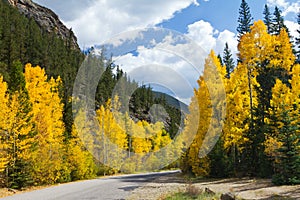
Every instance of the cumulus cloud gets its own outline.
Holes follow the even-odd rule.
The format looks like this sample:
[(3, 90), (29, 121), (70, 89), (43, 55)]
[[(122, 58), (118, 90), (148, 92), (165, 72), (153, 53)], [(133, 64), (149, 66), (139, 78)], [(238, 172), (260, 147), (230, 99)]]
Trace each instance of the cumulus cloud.
[(215, 51), (221, 55), (223, 54), (224, 46), (225, 48), (225, 43), (227, 42), (232, 54), (234, 59), (235, 59), (238, 57), (236, 56), (238, 52), (237, 46), (238, 44), (237, 36), (236, 34), (228, 30), (223, 30), (225, 31), (220, 32), (216, 40), (216, 44)]
[(295, 14), (299, 12), (300, 7), (300, 3), (298, 2), (292, 2), (284, 0), (267, 0), (267, 4), (271, 6), (278, 6), (282, 11), (282, 15), (285, 16), (291, 13)]
[[(148, 41), (153, 45), (151, 48), (144, 47), (148, 45), (145, 44), (137, 46), (135, 54), (130, 52), (113, 58), (115, 63), (121, 66), (128, 74), (131, 78), (142, 83), (148, 82), (157, 83), (173, 91), (176, 96), (185, 103), (189, 103), (190, 98), (193, 94), (193, 89), (198, 87), (197, 80), (202, 73), (205, 60), (210, 50), (214, 50), (222, 55), (225, 44), (226, 41), (231, 48), (234, 58), (236, 58), (237, 46), (236, 34), (227, 30), (221, 32), (213, 28), (211, 24), (202, 20), (188, 26), (188, 31), (185, 35), (169, 32), (159, 42), (156, 38)], [(159, 30), (154, 36), (159, 37)], [(158, 66), (160, 67), (162, 71), (158, 71)], [(143, 35), (146, 39), (149, 36)], [(138, 35), (140, 34), (134, 33), (132, 35)], [(151, 76), (151, 81), (147, 79)]]
[(210, 51), (216, 45), (216, 41), (214, 37), (215, 34), (217, 34), (217, 32), (214, 32), (215, 30), (209, 22), (206, 22), (202, 20), (201, 20), (189, 25), (188, 26), (188, 31), (187, 36), (191, 38), (191, 39), (195, 41), (203, 48), (207, 51)]
[(160, 41), (156, 41), (154, 48), (147, 48), (144, 46), (138, 46), (136, 49), (137, 54), (129, 53), (115, 57), (114, 58), (114, 62), (122, 67), (127, 73), (130, 78), (142, 83), (146, 84), (150, 83), (154, 89), (161, 89), (162, 87), (172, 92), (172, 94), (182, 101), (188, 104), (193, 93), (193, 89), (197, 87), (197, 80), (202, 73), (205, 59), (207, 57), (207, 53), (197, 44), (190, 40), (183, 41), (184, 35), (181, 39), (178, 35), (168, 34)]
[(299, 31), (299, 27), (298, 23), (291, 21), (287, 20), (286, 19), (285, 24), (289, 30), (292, 37), (295, 38), (299, 36), (299, 35), (297, 31), (298, 29)]
[(186, 35), (196, 42), (204, 49), (207, 51), (214, 50), (217, 54), (221, 54), (222, 55), (225, 45), (226, 41), (231, 49), (234, 59), (237, 52), (237, 43), (238, 45), (236, 34), (228, 30), (225, 30), (221, 32), (220, 31), (215, 29), (210, 23), (202, 20), (200, 20), (188, 26), (188, 32)]
[(114, 35), (122, 32), (139, 28), (150, 27), (160, 23), (173, 17), (176, 12), (178, 12), (192, 4), (198, 5), (197, 0), (154, 0), (150, 1), (146, 0), (136, 0), (128, 1), (112, 0), (108, 1), (104, 0), (89, 0), (85, 1), (69, 0), (68, 1), (54, 0), (49, 1), (43, 0), (35, 0), (36, 2), (49, 7), (55, 11), (59, 11), (60, 16), (67, 26), (72, 28), (78, 37), (80, 46), (90, 46), (95, 44), (99, 44), (110, 38)]

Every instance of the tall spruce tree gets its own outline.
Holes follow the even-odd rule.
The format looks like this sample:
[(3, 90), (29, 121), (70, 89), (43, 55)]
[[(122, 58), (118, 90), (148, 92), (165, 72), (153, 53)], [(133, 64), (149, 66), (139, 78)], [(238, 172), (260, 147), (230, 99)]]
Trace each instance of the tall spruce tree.
[[(275, 172), (273, 176), (273, 182), (278, 185), (287, 184), (300, 184), (300, 158), (299, 154), (300, 152), (299, 147), (300, 143), (299, 126), (299, 116), (298, 97), (299, 91), (298, 84), (294, 84), (298, 82), (299, 74), (299, 66), (295, 66), (292, 72), (292, 78), (291, 82), (292, 84), (291, 88), (286, 85), (279, 80), (276, 80), (276, 83), (272, 89), (273, 94), (272, 97), (272, 105), (271, 116), (270, 121), (273, 122), (271, 128), (271, 133), (269, 136), (269, 141), (271, 141), (269, 147), (276, 147), (276, 148), (269, 150), (272, 150), (271, 154), (275, 157), (274, 166)], [(273, 145), (277, 143), (277, 146)]]
[(226, 41), (225, 46), (223, 54), (223, 62), (226, 67), (226, 78), (230, 78), (230, 74), (233, 72), (234, 68), (234, 61), (232, 57), (231, 50), (230, 50), (227, 42)]
[(252, 22), (253, 19), (250, 10), (250, 8), (245, 0), (242, 0), (239, 10), (238, 25), (237, 29), (238, 35), (238, 40), (244, 34), (248, 32), (250, 32), (250, 27), (253, 23)]
[(264, 10), (263, 12), (264, 16), (264, 20), (263, 20), (268, 29), (268, 31), (269, 35), (272, 31), (272, 18), (269, 8), (267, 4), (265, 4)]
[(285, 24), (284, 23), (284, 19), (282, 15), (281, 14), (281, 10), (276, 6), (273, 14), (272, 23), (272, 29), (271, 33), (277, 35), (279, 35), (282, 28), (286, 29), (287, 32), (289, 32)]
[(297, 17), (298, 28), (299, 27), (297, 31), (298, 35), (298, 38), (297, 36), (295, 40), (296, 46), (296, 56), (297, 58), (296, 63), (300, 64), (300, 10)]
[(299, 151), (300, 141), (299, 139), (300, 137), (298, 132), (299, 128), (299, 123), (293, 123), (295, 116), (290, 116), (290, 112), (287, 110), (283, 110), (281, 114), (281, 120), (279, 120), (279, 136), (278, 138), (282, 145), (277, 151), (279, 152), (279, 162), (276, 166), (276, 171), (271, 180), (276, 184), (280, 185), (287, 184), (289, 185), (300, 184), (300, 158)]

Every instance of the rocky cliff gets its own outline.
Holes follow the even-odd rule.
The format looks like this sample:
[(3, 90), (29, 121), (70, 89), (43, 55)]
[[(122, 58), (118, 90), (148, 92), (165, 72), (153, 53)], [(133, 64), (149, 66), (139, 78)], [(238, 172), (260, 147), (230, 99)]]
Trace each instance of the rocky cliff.
[(32, 0), (6, 0), (9, 4), (15, 7), (19, 10), (19, 12), (23, 14), (27, 17), (31, 17), (32, 18), (36, 21), (39, 26), (48, 32), (54, 32), (65, 41), (69, 41), (69, 38), (71, 38), (71, 47), (75, 49), (79, 49), (76, 36), (73, 34), (72, 30), (68, 29), (60, 20), (58, 16), (51, 10), (42, 6), (41, 6), (36, 3), (32, 2)]

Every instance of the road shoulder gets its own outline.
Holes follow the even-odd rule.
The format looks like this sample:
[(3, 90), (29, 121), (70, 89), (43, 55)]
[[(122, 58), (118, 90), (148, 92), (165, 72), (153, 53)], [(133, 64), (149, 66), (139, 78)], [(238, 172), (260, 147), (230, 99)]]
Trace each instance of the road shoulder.
[(153, 200), (162, 199), (169, 194), (180, 192), (184, 192), (188, 186), (192, 185), (204, 191), (206, 187), (208, 188), (216, 193), (225, 193), (230, 192), (234, 194), (239, 198), (248, 200), (259, 199), (300, 199), (300, 185), (292, 186), (274, 186), (269, 179), (259, 179), (245, 178), (237, 179), (239, 178), (223, 179), (211, 179), (195, 181), (192, 183), (186, 180), (183, 176), (176, 174), (172, 174), (161, 177), (159, 177), (152, 182), (144, 185), (144, 186), (136, 189), (132, 193), (127, 199), (130, 200)]

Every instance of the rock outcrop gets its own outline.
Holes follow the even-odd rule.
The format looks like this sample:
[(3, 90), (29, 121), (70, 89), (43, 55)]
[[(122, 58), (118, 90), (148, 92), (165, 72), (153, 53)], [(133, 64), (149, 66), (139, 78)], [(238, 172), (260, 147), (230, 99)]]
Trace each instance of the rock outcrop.
[(45, 7), (41, 6), (36, 3), (32, 2), (32, 0), (7, 0), (8, 3), (18, 9), (20, 13), (24, 14), (27, 17), (32, 18), (36, 21), (39, 26), (48, 32), (54, 32), (65, 41), (71, 40), (70, 44), (73, 49), (79, 49), (76, 36), (73, 34), (72, 30), (68, 29), (60, 20), (58, 16), (51, 10)]

